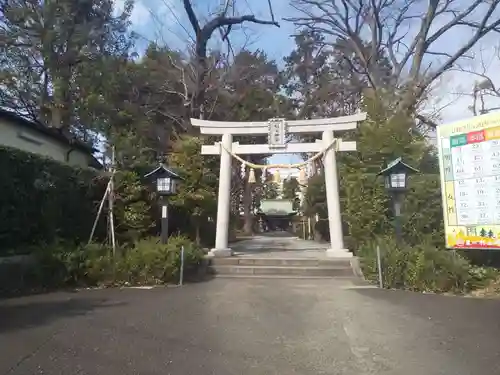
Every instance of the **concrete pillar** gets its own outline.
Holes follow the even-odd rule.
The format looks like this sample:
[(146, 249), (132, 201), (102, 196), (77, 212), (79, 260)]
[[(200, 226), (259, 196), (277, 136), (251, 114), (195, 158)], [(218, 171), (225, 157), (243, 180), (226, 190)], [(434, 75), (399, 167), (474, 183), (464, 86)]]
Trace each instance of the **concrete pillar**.
[(218, 200), (217, 211), (216, 234), (215, 248), (211, 249), (209, 255), (217, 257), (224, 257), (231, 256), (232, 252), (228, 245), (228, 236), (230, 216), (231, 177), (231, 159), (232, 157), (227, 150), (231, 151), (232, 145), (232, 134), (222, 134), (222, 144), (220, 160), (220, 172), (219, 177)]
[[(324, 171), (326, 191), (329, 224), (330, 240), (331, 244), (329, 249), (327, 251), (327, 256), (334, 257), (352, 257), (352, 254), (348, 250), (344, 248), (342, 228), (341, 214), (339, 190), (339, 184), (336, 161), (336, 153), (335, 146), (329, 148), (324, 157)], [(325, 148), (331, 145), (334, 140), (334, 134), (332, 130), (323, 131), (322, 141)]]

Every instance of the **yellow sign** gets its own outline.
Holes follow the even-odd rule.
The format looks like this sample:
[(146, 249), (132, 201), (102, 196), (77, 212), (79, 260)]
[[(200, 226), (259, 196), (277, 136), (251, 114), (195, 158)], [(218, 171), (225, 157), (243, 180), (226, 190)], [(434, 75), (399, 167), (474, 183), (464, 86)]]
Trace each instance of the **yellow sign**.
[(500, 248), (500, 112), (496, 112), (453, 123), (438, 126), (437, 133), (442, 195), (443, 199), (444, 219), (447, 248)]

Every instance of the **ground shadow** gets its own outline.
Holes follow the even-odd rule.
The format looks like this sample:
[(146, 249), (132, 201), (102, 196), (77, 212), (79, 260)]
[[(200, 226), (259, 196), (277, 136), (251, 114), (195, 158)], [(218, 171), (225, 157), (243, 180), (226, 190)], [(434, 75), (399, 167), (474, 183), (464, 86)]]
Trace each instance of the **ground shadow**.
[(88, 313), (97, 309), (126, 305), (122, 302), (112, 302), (106, 299), (100, 298), (94, 298), (74, 297), (67, 293), (59, 293), (55, 295), (51, 294), (30, 297), (16, 298), (0, 301), (0, 334), (12, 331), (48, 325), (59, 319), (83, 315)]
[(436, 324), (446, 326), (453, 331), (456, 330), (463, 331), (466, 337), (465, 331), (475, 332), (488, 331), (489, 334), (492, 331), (498, 332), (500, 338), (500, 321), (497, 314), (500, 310), (500, 300), (496, 299), (484, 299), (459, 296), (435, 294), (427, 293), (429, 294), (400, 290), (393, 290), (373, 288), (374, 289), (355, 289), (354, 292), (370, 298), (389, 303), (395, 307), (402, 308), (421, 318), (432, 320)]

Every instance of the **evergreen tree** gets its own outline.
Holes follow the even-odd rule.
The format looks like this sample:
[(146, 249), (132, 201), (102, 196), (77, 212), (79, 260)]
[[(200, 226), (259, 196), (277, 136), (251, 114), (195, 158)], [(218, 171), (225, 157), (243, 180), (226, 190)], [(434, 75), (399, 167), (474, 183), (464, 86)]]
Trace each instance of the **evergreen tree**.
[[(78, 74), (80, 69), (93, 70), (98, 74), (102, 71), (102, 64), (110, 57), (126, 55), (131, 44), (127, 31), (132, 3), (127, 1), (124, 12), (116, 17), (113, 12), (113, 0), (50, 0), (41, 2), (34, 0), (5, 0), (0, 11), (0, 22), (3, 26), (0, 44), (0, 75), (3, 84), (0, 90), (2, 105), (34, 120), (39, 120), (50, 126), (61, 129), (66, 132), (70, 131), (84, 138), (88, 134), (77, 113), (78, 102), (84, 101), (92, 92), (87, 81), (82, 81)], [(106, 79), (103, 75), (94, 78), (102, 81)]]

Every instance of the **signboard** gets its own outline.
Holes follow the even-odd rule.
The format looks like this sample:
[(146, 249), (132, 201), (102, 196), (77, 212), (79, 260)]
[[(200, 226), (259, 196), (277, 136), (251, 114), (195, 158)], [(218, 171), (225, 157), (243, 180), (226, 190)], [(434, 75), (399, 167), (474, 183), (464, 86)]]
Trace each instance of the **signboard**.
[(445, 231), (447, 248), (500, 249), (500, 112), (488, 114), (457, 122), (438, 126), (437, 133), (444, 214)]
[(270, 148), (273, 149), (286, 148), (286, 120), (282, 118), (273, 118), (268, 121), (268, 129), (269, 133), (268, 136), (268, 143)]

